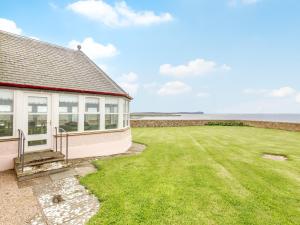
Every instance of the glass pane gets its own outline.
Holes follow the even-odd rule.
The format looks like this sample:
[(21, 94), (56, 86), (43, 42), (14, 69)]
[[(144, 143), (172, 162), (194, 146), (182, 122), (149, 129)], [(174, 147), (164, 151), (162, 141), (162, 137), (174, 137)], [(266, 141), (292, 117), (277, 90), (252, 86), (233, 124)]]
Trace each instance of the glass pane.
[(59, 112), (62, 113), (78, 113), (78, 98), (77, 96), (73, 96), (63, 95), (64, 96), (60, 96), (59, 107)]
[(12, 136), (13, 134), (13, 115), (1, 115), (0, 113), (0, 137), (7, 136)]
[(29, 135), (40, 134), (46, 134), (47, 132), (47, 115), (29, 115), (28, 118), (28, 133)]
[(65, 115), (61, 114), (60, 116), (59, 114), (59, 127), (65, 129), (65, 130), (70, 132), (71, 131), (78, 131), (78, 116), (77, 114)]
[(123, 117), (123, 127), (126, 127), (126, 114), (124, 114)]
[(47, 140), (45, 138), (44, 140), (40, 140), (28, 141), (28, 146), (32, 146), (43, 145), (47, 144)]
[(124, 114), (123, 117), (123, 127), (127, 127), (128, 125), (128, 114)]
[(0, 90), (0, 112), (13, 112), (13, 92), (8, 90)]
[(123, 104), (124, 112), (124, 113), (128, 113), (129, 111), (129, 102), (125, 100), (124, 101), (124, 106)]
[(105, 113), (109, 113), (107, 114), (112, 113), (118, 113), (118, 104), (105, 104)]
[(48, 112), (47, 103), (47, 97), (34, 97), (30, 96), (32, 97), (28, 97), (28, 112), (31, 113), (46, 113)]
[(99, 112), (99, 99), (97, 98), (85, 98), (85, 111), (91, 113), (95, 113)]
[(87, 114), (85, 115), (84, 130), (99, 130), (100, 126), (99, 127), (100, 123), (100, 115), (98, 114)]
[(106, 103), (109, 104), (118, 104), (119, 100), (118, 98), (114, 97), (106, 97), (105, 100)]
[(118, 128), (118, 115), (105, 115), (105, 129), (114, 129)]

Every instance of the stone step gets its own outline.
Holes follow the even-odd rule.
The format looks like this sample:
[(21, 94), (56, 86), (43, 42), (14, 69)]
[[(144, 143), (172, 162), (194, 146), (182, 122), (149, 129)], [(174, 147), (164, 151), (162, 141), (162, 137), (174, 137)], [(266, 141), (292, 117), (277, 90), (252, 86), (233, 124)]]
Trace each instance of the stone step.
[[(55, 152), (51, 150), (46, 150), (44, 151), (25, 153), (24, 158), (24, 166), (29, 166), (40, 165), (46, 163), (54, 162), (57, 161), (61, 161), (64, 159), (65, 155), (59, 152)], [(14, 161), (15, 167), (18, 168), (22, 163), (21, 158), (15, 158)]]
[(23, 173), (21, 168), (17, 168), (15, 169), (18, 181), (21, 181), (31, 179), (38, 177), (47, 175), (60, 172), (67, 170), (69, 165), (62, 161), (57, 161), (55, 162), (50, 162), (38, 165), (28, 166), (24, 166), (24, 168)]
[[(66, 160), (63, 158), (52, 158), (54, 159), (49, 159), (41, 161), (27, 162), (25, 163), (24, 161), (24, 168), (30, 166), (37, 166), (48, 163), (57, 162), (63, 162)], [(17, 169), (21, 169), (22, 165), (21, 163), (15, 163), (15, 170)]]

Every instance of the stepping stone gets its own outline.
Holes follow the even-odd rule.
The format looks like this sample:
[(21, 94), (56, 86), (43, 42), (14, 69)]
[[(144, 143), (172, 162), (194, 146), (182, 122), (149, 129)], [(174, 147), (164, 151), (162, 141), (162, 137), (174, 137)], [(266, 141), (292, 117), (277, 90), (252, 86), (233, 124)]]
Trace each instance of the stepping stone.
[[(79, 182), (74, 176), (54, 181), (50, 184), (45, 185), (41, 185), (34, 187), (34, 191), (37, 197), (44, 216), (46, 220), (45, 223), (49, 225), (69, 224), (76, 225), (83, 225), (95, 214), (96, 214), (99, 208), (99, 203), (96, 197), (90, 194)], [(60, 196), (63, 201), (56, 203), (52, 200), (54, 196)], [(31, 225), (35, 224), (38, 225), (39, 218), (35, 218), (35, 219), (31, 221)]]

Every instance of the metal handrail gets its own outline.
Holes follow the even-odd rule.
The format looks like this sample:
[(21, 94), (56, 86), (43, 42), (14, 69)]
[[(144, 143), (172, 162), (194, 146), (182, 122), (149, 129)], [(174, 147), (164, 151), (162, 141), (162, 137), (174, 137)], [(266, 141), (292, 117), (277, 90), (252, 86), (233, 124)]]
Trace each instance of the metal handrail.
[(26, 140), (24, 132), (20, 129), (18, 129), (18, 134), (19, 138), (18, 143), (18, 157), (21, 163), (22, 173), (24, 170), (24, 162), (25, 146), (25, 140)]
[(69, 135), (67, 131), (65, 129), (61, 128), (55, 127), (55, 131), (56, 135), (55, 136), (56, 140), (55, 144), (56, 152), (58, 151), (58, 135), (60, 139), (59, 142), (60, 140), (60, 151), (62, 154), (62, 143), (63, 133), (65, 133), (66, 141), (66, 156), (65, 154), (66, 163), (68, 163), (68, 156), (69, 140)]

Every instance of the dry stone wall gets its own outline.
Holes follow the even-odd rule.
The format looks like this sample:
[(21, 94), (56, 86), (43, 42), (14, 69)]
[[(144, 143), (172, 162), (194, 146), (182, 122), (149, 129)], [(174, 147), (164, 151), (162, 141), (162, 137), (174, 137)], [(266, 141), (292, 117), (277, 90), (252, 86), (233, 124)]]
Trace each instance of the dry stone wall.
[(263, 121), (230, 120), (131, 120), (130, 125), (131, 123), (131, 127), (170, 127), (191, 126), (203, 126), (208, 124), (209, 123), (226, 123), (231, 122), (236, 123), (240, 123), (240, 122), (247, 126), (262, 128), (281, 129), (281, 130), (294, 131), (300, 131), (300, 123), (275, 122)]

